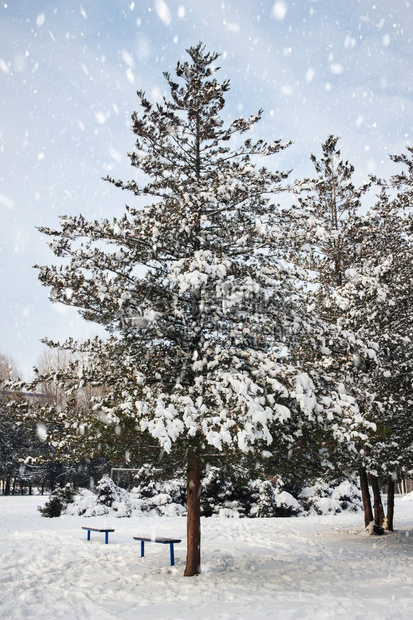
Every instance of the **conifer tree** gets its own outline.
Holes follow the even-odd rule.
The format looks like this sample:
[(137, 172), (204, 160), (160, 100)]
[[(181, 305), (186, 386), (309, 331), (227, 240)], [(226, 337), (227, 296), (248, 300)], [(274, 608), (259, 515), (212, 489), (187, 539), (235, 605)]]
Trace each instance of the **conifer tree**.
[(372, 183), (366, 183), (357, 188), (353, 183), (354, 168), (352, 164), (342, 159), (338, 144), (339, 137), (330, 135), (322, 145), (322, 155), (319, 159), (312, 153), (310, 157), (316, 173), (317, 177), (304, 179), (295, 184), (294, 191), (298, 196), (298, 202), (293, 209), (284, 211), (283, 216), (285, 222), (290, 222), (290, 234), (288, 239), (291, 249), (289, 256), (291, 260), (298, 261), (307, 271), (306, 277), (311, 279), (318, 301), (322, 303), (325, 313), (331, 302), (332, 291), (344, 282), (346, 270), (351, 266), (355, 248), (354, 241), (349, 233), (354, 218), (360, 210), (362, 198)]
[[(413, 379), (412, 375), (413, 353), (412, 305), (413, 291), (412, 261), (413, 257), (413, 219), (412, 214), (413, 162), (405, 155), (391, 157), (393, 161), (407, 165), (407, 170), (392, 177), (389, 188), (381, 181), (382, 189), (375, 205), (363, 216), (355, 221), (351, 232), (357, 247), (352, 268), (349, 272), (346, 284), (337, 293), (337, 302), (345, 312), (344, 323), (356, 327), (361, 337), (373, 340), (378, 344), (378, 354), (380, 361), (380, 371), (369, 389), (375, 393), (374, 416), (378, 430), (365, 447), (365, 458), (371, 471), (376, 472), (389, 489), (387, 528), (393, 530), (394, 485), (397, 478), (410, 473), (413, 467), (413, 429), (411, 423), (411, 408), (413, 401)], [(390, 189), (396, 189), (396, 196), (389, 195)]]
[[(412, 260), (412, 162), (409, 155), (393, 156), (392, 160), (408, 168), (392, 178), (389, 185), (374, 178), (370, 180), (382, 188), (380, 196), (364, 216), (360, 210), (360, 199), (370, 184), (356, 189), (351, 180), (354, 168), (341, 160), (336, 138), (330, 137), (323, 145), (322, 160), (311, 157), (319, 177), (311, 181), (307, 179), (298, 185), (298, 190), (309, 191), (285, 217), (294, 222), (294, 242), (302, 263), (309, 269), (311, 285), (310, 296), (319, 307), (327, 320), (339, 323), (343, 329), (352, 330), (363, 342), (372, 344), (364, 364), (355, 350), (356, 363), (349, 377), (352, 391), (364, 413), (375, 424), (376, 430), (360, 448), (355, 462), (359, 465), (366, 525), (373, 519), (380, 527), (384, 518), (379, 487), (379, 479), (388, 485), (389, 492), (387, 522), (388, 529), (393, 529), (394, 484), (397, 477), (412, 469), (410, 410), (412, 399), (411, 366), (411, 320), (410, 301), (412, 294), (411, 264)], [(374, 492), (374, 517), (372, 512), (368, 488), (369, 480)], [(398, 191), (396, 196), (390, 197), (389, 189)]]
[[(342, 305), (337, 303), (337, 291), (345, 286), (357, 255), (360, 237), (354, 234), (354, 227), (360, 212), (363, 197), (372, 185), (371, 180), (357, 188), (353, 182), (354, 168), (352, 164), (342, 159), (337, 136), (330, 135), (322, 145), (322, 155), (318, 159), (313, 153), (310, 158), (317, 176), (297, 182), (294, 189), (298, 196), (298, 204), (282, 212), (281, 219), (288, 233), (285, 238), (287, 256), (290, 261), (303, 267), (303, 280), (308, 292), (308, 304), (316, 307), (321, 316), (331, 324), (344, 327), (356, 334), (360, 327), (359, 322), (353, 321)], [(367, 332), (363, 332), (366, 340), (354, 337), (353, 352), (353, 364), (341, 364), (335, 370), (337, 381), (344, 381), (363, 411), (370, 411), (375, 392), (368, 389), (376, 372), (376, 345), (373, 338), (368, 338)], [(365, 463), (359, 458), (360, 481), (362, 490), (366, 526), (373, 519)], [(351, 466), (347, 460), (349, 455), (345, 455), (338, 467), (349, 470)]]
[[(134, 202), (119, 219), (88, 222), (83, 216), (61, 217), (59, 230), (40, 229), (53, 238), (50, 245), (56, 256), (65, 259), (62, 265), (40, 267), (40, 281), (51, 289), (51, 299), (77, 308), (85, 319), (104, 325), (110, 336), (105, 340), (95, 339), (81, 345), (82, 354), (66, 383), (74, 391), (84, 382), (106, 387), (96, 398), (92, 412), (98, 424), (88, 421), (81, 432), (99, 443), (102, 423), (120, 438), (125, 427), (135, 427), (137, 443), (146, 435), (156, 440), (165, 452), (185, 455), (187, 471), (188, 538), (186, 576), (200, 572), (200, 476), (206, 453), (212, 450), (231, 454), (293, 449), (295, 436), (317, 427), (348, 446), (364, 432), (364, 423), (353, 400), (331, 378), (328, 371), (335, 354), (324, 346), (329, 328), (305, 310), (294, 269), (286, 266), (280, 244), (280, 233), (270, 198), (279, 191), (287, 173), (273, 172), (262, 166), (263, 159), (284, 150), (290, 142), (241, 139), (260, 120), (261, 112), (248, 118), (237, 118), (227, 127), (221, 115), (230, 82), (215, 80), (217, 54), (207, 52), (201, 43), (188, 50), (189, 60), (177, 63), (176, 78), (164, 73), (171, 96), (155, 106), (139, 91), (140, 112), (132, 115), (132, 128), (136, 138), (135, 150), (128, 157), (139, 178), (126, 182), (107, 177), (109, 182), (131, 194)], [(301, 344), (315, 352), (308, 364), (296, 359), (291, 352)], [(76, 350), (76, 343), (70, 342), (63, 346)]]

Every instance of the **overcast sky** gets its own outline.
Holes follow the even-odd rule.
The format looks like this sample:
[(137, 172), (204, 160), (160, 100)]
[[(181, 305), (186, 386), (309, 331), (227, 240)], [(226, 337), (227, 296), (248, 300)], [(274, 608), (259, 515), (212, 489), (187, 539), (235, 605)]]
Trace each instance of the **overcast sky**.
[(276, 162), (279, 169), (293, 169), (292, 178), (311, 175), (310, 152), (320, 153), (320, 145), (330, 133), (340, 136), (342, 155), (355, 165), (360, 183), (370, 172), (385, 177), (397, 171), (387, 155), (401, 152), (411, 143), (413, 112), (413, 3), (409, 0), (261, 0), (178, 0), (0, 0), (0, 352), (12, 356), (24, 377), (28, 378), (43, 349), (40, 338), (64, 339), (70, 335), (81, 338), (96, 332), (96, 327), (81, 322), (74, 310), (48, 301), (48, 290), (40, 285), (32, 265), (53, 263), (53, 255), (36, 226), (56, 226), (59, 215), (83, 213), (86, 217), (109, 217), (121, 214), (125, 201), (133, 199), (100, 179), (108, 173), (124, 180), (133, 177), (126, 153), (134, 148), (134, 139), (130, 127), (130, 114), (137, 109), (136, 89), (143, 89), (153, 101), (166, 93), (162, 71), (173, 71), (176, 61), (185, 58), (185, 49), (201, 40), (208, 48), (221, 53), (219, 78), (232, 80), (225, 113), (230, 118), (264, 109), (264, 117), (255, 132), (266, 139), (291, 139), (294, 143)]

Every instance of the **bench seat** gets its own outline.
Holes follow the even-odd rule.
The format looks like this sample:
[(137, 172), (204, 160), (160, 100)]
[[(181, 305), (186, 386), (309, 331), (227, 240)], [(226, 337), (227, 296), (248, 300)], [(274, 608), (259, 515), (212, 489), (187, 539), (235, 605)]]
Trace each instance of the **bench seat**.
[(177, 539), (161, 537), (146, 537), (134, 536), (133, 539), (141, 541), (141, 557), (144, 557), (144, 546), (145, 542), (152, 542), (162, 544), (169, 544), (170, 548), (170, 563), (173, 567), (175, 563), (174, 552), (174, 543), (180, 543), (182, 539)]
[(105, 544), (108, 544), (108, 533), (116, 531), (113, 529), (101, 528), (97, 528), (85, 526), (82, 526), (82, 529), (87, 531), (87, 540), (89, 541), (90, 539), (91, 531), (103, 533), (105, 533)]

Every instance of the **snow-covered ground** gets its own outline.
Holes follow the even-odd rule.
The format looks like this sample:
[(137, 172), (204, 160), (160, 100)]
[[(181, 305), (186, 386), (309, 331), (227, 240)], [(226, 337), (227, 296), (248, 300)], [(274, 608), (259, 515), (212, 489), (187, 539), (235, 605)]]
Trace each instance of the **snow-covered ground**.
[[(66, 515), (55, 519), (42, 518), (36, 508), (46, 500), (39, 497), (0, 497), (1, 554), (0, 559), (0, 618), (92, 620), (216, 619), (367, 618), (409, 620), (413, 617), (413, 501), (396, 500), (396, 532), (382, 537), (369, 537), (363, 530), (361, 513), (342, 514), (337, 516), (277, 519), (239, 519), (211, 518), (202, 520), (202, 576), (184, 579), (185, 553), (185, 517), (86, 518)], [(180, 537), (184, 541), (176, 547), (176, 566), (170, 568), (168, 548), (162, 545), (146, 544), (146, 558), (140, 559), (140, 545), (132, 535), (154, 535)], [(81, 525), (111, 526), (116, 530), (105, 546), (102, 534), (94, 534), (88, 543)]]

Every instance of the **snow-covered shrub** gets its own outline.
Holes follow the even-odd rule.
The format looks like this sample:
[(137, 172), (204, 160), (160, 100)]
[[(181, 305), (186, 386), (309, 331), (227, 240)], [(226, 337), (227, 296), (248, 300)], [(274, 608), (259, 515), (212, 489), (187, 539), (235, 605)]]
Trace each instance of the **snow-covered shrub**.
[(108, 507), (112, 507), (113, 503), (117, 501), (119, 497), (119, 488), (115, 485), (113, 481), (108, 475), (104, 475), (101, 479), (96, 486), (97, 498), (98, 503), (104, 505)]
[(126, 496), (125, 498), (118, 501), (116, 501), (112, 504), (112, 508), (115, 512), (115, 516), (119, 518), (126, 517), (130, 517), (132, 513), (132, 507), (129, 500)]
[(226, 502), (230, 501), (231, 497), (231, 489), (229, 484), (224, 478), (223, 472), (218, 467), (209, 467), (204, 476), (202, 481), (201, 504), (201, 514), (204, 516), (209, 517), (217, 513), (220, 509), (224, 507)]
[(157, 479), (159, 472), (151, 464), (144, 464), (135, 476), (135, 485), (131, 492), (139, 498), (151, 498), (162, 492), (162, 484)]
[(69, 514), (90, 517), (108, 513), (109, 509), (105, 506), (101, 505), (98, 508), (97, 501), (97, 495), (93, 491), (86, 489), (81, 489), (75, 496), (72, 501), (67, 507), (65, 513)]
[(98, 483), (96, 487), (96, 493), (85, 489), (79, 492), (73, 499), (70, 505), (67, 506), (66, 513), (73, 514), (82, 515), (86, 517), (99, 516), (106, 514), (111, 510), (114, 512), (114, 516), (119, 517), (129, 517), (132, 513), (132, 507), (129, 493), (125, 490), (117, 487), (108, 475), (104, 475)]
[(234, 517), (241, 517), (245, 516), (249, 509), (250, 501), (250, 494), (248, 486), (242, 475), (237, 472), (229, 474), (217, 467), (208, 467), (202, 481), (201, 506), (201, 515), (208, 517), (214, 515)]
[(310, 514), (324, 515), (329, 514), (336, 514), (346, 510), (350, 510), (355, 511), (360, 509), (362, 505), (360, 490), (352, 481), (344, 480), (330, 483), (322, 480), (317, 480), (314, 485), (305, 487), (301, 490), (298, 499), (304, 509)]
[(220, 517), (236, 518), (245, 517), (245, 506), (241, 504), (236, 500), (232, 501), (226, 501), (223, 507), (216, 507), (213, 514), (217, 514)]
[[(226, 476), (224, 471), (216, 467), (209, 467), (202, 481), (201, 512), (202, 516), (249, 517), (288, 517), (306, 514), (334, 514), (346, 510), (359, 510), (362, 505), (360, 492), (356, 485), (350, 481), (342, 480), (334, 483), (318, 480), (311, 486), (306, 486), (298, 492), (298, 487), (286, 486), (280, 477), (274, 482), (260, 479), (247, 481), (241, 476)], [(159, 470), (146, 466), (138, 473), (137, 484), (130, 493), (116, 486), (108, 475), (103, 477), (96, 486), (95, 492), (85, 489), (79, 492), (65, 509), (66, 513), (89, 517), (99, 516), (113, 512), (115, 517), (129, 517), (133, 513), (166, 516), (182, 516), (186, 514), (186, 485), (183, 477), (163, 481), (150, 477), (161, 474)], [(287, 489), (293, 491), (298, 497), (293, 496)]]
[(300, 505), (296, 499), (289, 493), (280, 489), (281, 484), (276, 487), (268, 480), (255, 480), (250, 483), (251, 495), (251, 505), (249, 511), (248, 516), (253, 517), (286, 517), (297, 516), (302, 510)]
[(161, 516), (181, 516), (186, 514), (186, 508), (184, 505), (173, 502), (171, 496), (166, 493), (159, 493), (159, 494), (147, 500), (141, 507), (145, 512), (155, 511), (155, 513)]
[(143, 466), (135, 476), (135, 486), (131, 492), (136, 501), (137, 505), (142, 512), (147, 513), (154, 511), (159, 515), (168, 516), (178, 516), (186, 514), (186, 486), (184, 477), (170, 479), (165, 481), (160, 479), (162, 475), (162, 470), (148, 464)]
[(37, 507), (42, 516), (52, 518), (61, 516), (61, 514), (67, 507), (73, 499), (74, 495), (74, 491), (69, 483), (64, 487), (55, 489), (50, 496), (48, 500), (43, 507)]
[(186, 505), (186, 483), (183, 477), (181, 478), (176, 478), (169, 480), (165, 481), (162, 485), (163, 492), (169, 495), (171, 499), (171, 503), (184, 506)]
[(276, 513), (275, 516), (278, 517), (290, 517), (299, 515), (303, 510), (296, 498), (292, 495), (286, 491), (275, 492)]
[(251, 493), (251, 498), (252, 500), (249, 512), (249, 516), (254, 517), (273, 517), (275, 512), (275, 494), (273, 485), (268, 481), (256, 480), (250, 483)]
[(115, 512), (115, 516), (120, 517), (127, 517), (131, 516), (132, 510), (129, 494), (127, 491), (115, 485), (112, 479), (108, 475), (104, 475), (97, 485), (96, 487), (97, 495), (97, 504), (101, 506), (109, 507)]
[(150, 481), (146, 484), (140, 483), (130, 493), (116, 486), (110, 477), (106, 475), (96, 484), (96, 492), (84, 489), (78, 493), (67, 508), (66, 513), (88, 517), (99, 516), (113, 512), (115, 517), (130, 517), (133, 511), (143, 514), (149, 514), (153, 512), (161, 516), (180, 516), (186, 513), (186, 507), (181, 500), (185, 487), (184, 480), (170, 480), (163, 483), (156, 481)]

